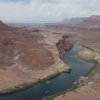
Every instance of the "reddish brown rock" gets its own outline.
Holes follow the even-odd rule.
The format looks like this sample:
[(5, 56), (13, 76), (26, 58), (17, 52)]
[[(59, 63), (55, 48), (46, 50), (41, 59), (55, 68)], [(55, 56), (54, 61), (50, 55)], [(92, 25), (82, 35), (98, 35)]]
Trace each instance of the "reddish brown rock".
[(0, 20), (0, 30), (12, 30), (16, 29), (16, 28), (9, 26), (5, 24)]
[(72, 41), (71, 41), (67, 38), (65, 37), (67, 36), (63, 36), (62, 39), (59, 40), (57, 44), (56, 42), (56, 45), (60, 55), (60, 58), (63, 58), (64, 53), (69, 50), (73, 47)]
[[(27, 30), (24, 31), (24, 30), (20, 28), (10, 29), (13, 28), (5, 24), (1, 21), (0, 22), (0, 67), (3, 68), (1, 67), (6, 67), (11, 66), (11, 65), (19, 62), (32, 67), (33, 68), (40, 68), (38, 69), (43, 68), (41, 69), (46, 68), (48, 67), (54, 63), (54, 59), (51, 52), (49, 51), (44, 47), (43, 48), (43, 44), (37, 42), (43, 39), (43, 36), (38, 33), (37, 34), (34, 32)], [(17, 60), (16, 57), (18, 58)], [(16, 60), (15, 62), (15, 58)], [(11, 30), (8, 30), (9, 29)]]
[[(0, 94), (5, 94), (3, 93), (11, 92), (17, 90), (26, 86), (32, 85), (36, 83), (41, 80), (51, 76), (57, 74), (61, 72), (65, 72), (69, 71), (69, 66), (68, 66), (61, 61), (62, 60), (58, 58), (58, 54), (57, 49), (55, 45), (55, 36), (51, 36), (48, 34), (46, 38), (46, 33), (23, 28), (18, 28), (15, 30), (8, 30), (5, 26), (5, 29), (1, 30), (0, 31)], [(49, 41), (50, 40), (52, 41)]]

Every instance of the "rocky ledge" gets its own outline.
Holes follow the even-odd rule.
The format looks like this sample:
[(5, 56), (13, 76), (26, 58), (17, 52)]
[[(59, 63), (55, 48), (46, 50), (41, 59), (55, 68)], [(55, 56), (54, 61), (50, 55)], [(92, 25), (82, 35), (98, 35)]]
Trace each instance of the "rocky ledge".
[(78, 57), (86, 61), (95, 61), (100, 62), (100, 53), (95, 51), (89, 50), (91, 49), (83, 48), (82, 46), (82, 48), (77, 54)]

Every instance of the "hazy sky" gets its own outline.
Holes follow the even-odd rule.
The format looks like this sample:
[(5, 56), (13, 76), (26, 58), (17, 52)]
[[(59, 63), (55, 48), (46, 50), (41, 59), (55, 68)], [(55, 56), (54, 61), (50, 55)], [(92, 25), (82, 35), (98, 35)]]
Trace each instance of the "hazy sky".
[(100, 0), (0, 0), (0, 19), (4, 21), (5, 22), (12, 22), (29, 23), (38, 22), (60, 21), (63, 19), (71, 17), (89, 16), (92, 15), (100, 15)]

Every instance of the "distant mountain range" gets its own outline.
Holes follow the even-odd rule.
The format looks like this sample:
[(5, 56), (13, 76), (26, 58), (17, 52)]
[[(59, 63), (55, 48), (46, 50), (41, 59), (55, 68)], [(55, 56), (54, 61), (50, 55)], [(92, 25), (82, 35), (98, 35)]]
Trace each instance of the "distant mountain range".
[(84, 17), (74, 18), (62, 20), (64, 21), (59, 24), (63, 24), (69, 27), (73, 27), (82, 28), (89, 28), (98, 29), (99, 28), (100, 30), (100, 15), (95, 15), (88, 17)]
[(89, 29), (96, 30), (100, 30), (100, 15), (93, 15), (89, 17), (78, 17), (76, 18), (64, 19), (62, 22), (56, 23), (45, 24), (47, 25), (47, 28), (54, 28), (54, 27), (59, 29), (63, 28), (63, 29), (67, 28), (80, 29)]
[[(57, 23), (49, 23), (42, 25), (42, 26), (40, 25), (42, 27), (44, 27), (44, 25), (46, 25), (46, 28), (50, 28), (54, 27), (61, 28), (62, 27), (63, 28), (67, 28), (82, 29), (89, 29), (96, 30), (100, 30), (100, 15), (93, 15), (89, 17), (79, 17), (75, 18), (65, 19), (61, 22)], [(5, 24), (1, 21), (0, 22), (0, 28), (1, 30), (6, 28), (7, 29), (12, 29), (14, 28)], [(37, 25), (38, 28), (39, 25)], [(35, 24), (31, 25), (32, 26)]]

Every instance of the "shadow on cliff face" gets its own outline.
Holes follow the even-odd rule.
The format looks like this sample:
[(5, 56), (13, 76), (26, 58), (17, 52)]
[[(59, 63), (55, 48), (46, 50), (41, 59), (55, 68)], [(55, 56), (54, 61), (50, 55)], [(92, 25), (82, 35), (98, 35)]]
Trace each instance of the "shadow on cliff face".
[(71, 40), (69, 40), (69, 36), (67, 35), (66, 35), (62, 36), (62, 37), (56, 44), (56, 46), (57, 48), (61, 59), (63, 59), (63, 57), (64, 53), (71, 49), (73, 46), (73, 44)]

